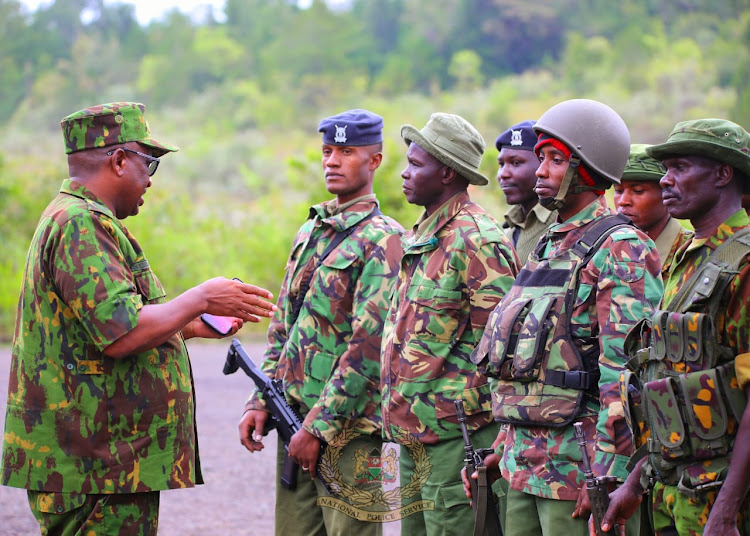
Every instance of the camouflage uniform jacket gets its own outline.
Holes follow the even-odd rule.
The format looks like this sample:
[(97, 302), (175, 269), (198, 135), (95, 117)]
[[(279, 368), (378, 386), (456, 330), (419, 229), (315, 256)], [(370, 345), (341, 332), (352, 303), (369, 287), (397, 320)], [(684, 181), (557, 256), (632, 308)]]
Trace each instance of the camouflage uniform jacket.
[[(572, 336), (582, 353), (595, 344), (599, 344), (599, 399), (587, 395), (578, 420), (583, 422), (595, 475), (612, 475), (623, 481), (627, 475), (625, 466), (632, 452), (632, 438), (621, 405), (618, 383), (627, 358), (623, 348), (624, 340), (631, 325), (652, 314), (661, 297), (660, 260), (654, 245), (644, 233), (633, 227), (617, 230), (605, 240), (589, 262), (581, 268), (577, 295), (571, 315)], [(541, 497), (562, 500), (576, 500), (585, 478), (580, 468), (581, 456), (572, 424), (561, 428), (538, 426), (518, 426), (510, 424), (500, 465), (503, 476), (513, 489)], [(540, 242), (539, 258), (546, 258), (576, 242), (588, 227), (605, 215), (614, 213), (606, 206), (605, 198), (601, 197), (567, 221), (553, 225)]]
[(2, 458), (2, 484), (47, 492), (110, 493), (133, 493), (192, 486), (203, 481), (197, 460), (192, 373), (185, 345), (179, 332), (156, 348), (116, 360), (103, 355), (104, 349), (136, 326), (142, 305), (165, 302), (165, 293), (134, 237), (101, 201), (81, 185), (69, 179), (64, 181), (59, 194), (44, 211), (29, 249), (19, 305), (13, 346)]
[[(719, 344), (730, 348), (735, 356), (750, 353), (750, 255), (739, 264), (739, 273), (733, 277), (723, 293), (714, 322)], [(674, 258), (665, 287), (661, 308), (666, 311), (670, 311), (670, 303), (699, 267), (705, 262), (712, 251), (716, 249), (730, 236), (742, 229), (750, 227), (750, 219), (744, 209), (734, 214), (719, 226), (712, 236), (700, 239), (694, 238), (680, 248)], [(726, 474), (726, 462), (716, 459), (709, 459), (681, 465), (682, 477), (688, 486), (724, 480)], [(689, 373), (700, 368), (693, 364), (684, 362), (674, 363), (666, 358), (663, 365), (672, 369), (667, 374), (673, 375)], [(706, 312), (701, 303), (688, 302), (683, 309), (693, 312)], [(729, 424), (727, 434), (734, 437), (738, 424), (728, 411)], [(661, 474), (660, 480), (673, 484), (681, 475)], [(727, 362), (720, 359), (718, 366)], [(648, 470), (648, 462), (644, 467), (644, 471)]]
[[(302, 282), (336, 234), (357, 225), (372, 212), (377, 203), (375, 196), (368, 196), (331, 217), (325, 208), (334, 201), (313, 206), (308, 220), (300, 229), (294, 241), (278, 299), (278, 309), (270, 324), (262, 368), (271, 378), (281, 378), (288, 402), (298, 407), (304, 418), (303, 428), (327, 442), (345, 428), (352, 428), (363, 434), (379, 433), (381, 428), (379, 356), (384, 319), (388, 309), (388, 297), (396, 277), (402, 252), (401, 243), (402, 228), (395, 220), (383, 215), (376, 216), (350, 235), (328, 255), (313, 276), (296, 322), (292, 324), (290, 316), (293, 303)], [(263, 402), (254, 391), (245, 409), (263, 409)]]
[(555, 222), (557, 211), (551, 211), (537, 203), (527, 215), (523, 218), (523, 211), (520, 205), (515, 205), (505, 214), (503, 228), (507, 236), (513, 244), (521, 263), (525, 263), (541, 237), (545, 233), (549, 226)]
[(666, 226), (658, 237), (654, 240), (656, 248), (659, 253), (662, 266), (661, 276), (665, 282), (667, 278), (670, 265), (678, 250), (685, 244), (691, 240), (693, 232), (685, 228), (674, 218), (670, 218)]
[(495, 220), (463, 192), (453, 197), (430, 217), (431, 222), (419, 237), (409, 232), (405, 238), (405, 249), (385, 329), (381, 361), (381, 378), (384, 438), (405, 442), (408, 433), (423, 443), (430, 444), (461, 436), (461, 430), (457, 422), (454, 399), (464, 399), (468, 427), (475, 430), (492, 423), (490, 390), (487, 380), (470, 360), (471, 353), (482, 335), (489, 314), (511, 286), (518, 271), (518, 261), (511, 244)]

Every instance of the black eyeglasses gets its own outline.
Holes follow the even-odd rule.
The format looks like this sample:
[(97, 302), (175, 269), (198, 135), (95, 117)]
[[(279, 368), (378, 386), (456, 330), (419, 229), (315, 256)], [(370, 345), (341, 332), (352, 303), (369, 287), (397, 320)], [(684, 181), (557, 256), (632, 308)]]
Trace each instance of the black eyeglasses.
[[(122, 150), (136, 154), (145, 158), (148, 160), (148, 175), (153, 176), (157, 169), (159, 165), (160, 159), (144, 153), (126, 148), (121, 147)], [(116, 151), (113, 150), (106, 153), (109, 157)]]

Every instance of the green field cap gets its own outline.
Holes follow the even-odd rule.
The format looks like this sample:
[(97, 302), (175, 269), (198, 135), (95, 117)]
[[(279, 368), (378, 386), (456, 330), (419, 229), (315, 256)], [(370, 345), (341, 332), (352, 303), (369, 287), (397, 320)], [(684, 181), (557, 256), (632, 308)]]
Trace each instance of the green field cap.
[(488, 179), (478, 171), (486, 144), (480, 133), (467, 121), (458, 115), (445, 113), (433, 113), (424, 128), (420, 130), (411, 125), (403, 125), (401, 129), (401, 137), (408, 146), (413, 142), (444, 164), (457, 172), (472, 184), (485, 185), (489, 183)]
[(60, 124), (63, 131), (66, 155), (74, 152), (130, 142), (138, 142), (152, 148), (153, 156), (159, 157), (169, 152), (177, 152), (178, 148), (161, 143), (151, 138), (149, 127), (144, 115), (145, 107), (142, 103), (124, 102), (117, 102), (93, 106), (73, 113), (62, 119)]
[(651, 157), (646, 153), (646, 149), (651, 146), (644, 144), (632, 144), (628, 162), (622, 176), (622, 180), (641, 181), (659, 181), (666, 173), (666, 168), (657, 160)]
[(713, 159), (732, 166), (745, 176), (745, 180), (750, 180), (750, 135), (740, 126), (728, 120), (714, 118), (685, 121), (677, 124), (665, 143), (651, 146), (646, 149), (647, 154), (660, 161), (675, 156), (700, 156)]

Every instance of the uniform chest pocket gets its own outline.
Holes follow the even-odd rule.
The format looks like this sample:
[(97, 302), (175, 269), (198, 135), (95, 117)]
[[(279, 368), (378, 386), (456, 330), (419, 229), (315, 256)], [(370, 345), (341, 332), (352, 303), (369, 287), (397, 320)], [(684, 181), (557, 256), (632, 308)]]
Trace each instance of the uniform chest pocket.
[(150, 268), (147, 261), (143, 261), (132, 268), (134, 280), (139, 293), (143, 296), (144, 303), (159, 303), (163, 302), (166, 296), (166, 292), (155, 274)]
[(446, 342), (452, 341), (457, 335), (458, 326), (462, 315), (462, 292), (458, 290), (448, 290), (430, 286), (420, 285), (412, 294), (412, 302), (414, 306), (414, 321), (413, 330), (415, 335), (420, 338)]

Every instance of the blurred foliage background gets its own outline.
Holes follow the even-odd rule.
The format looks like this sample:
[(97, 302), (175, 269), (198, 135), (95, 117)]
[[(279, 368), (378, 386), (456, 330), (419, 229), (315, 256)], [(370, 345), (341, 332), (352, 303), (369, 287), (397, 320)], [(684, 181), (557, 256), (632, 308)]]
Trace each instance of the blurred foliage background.
[[(58, 121), (67, 114), (93, 104), (123, 100), (144, 102), (154, 137), (180, 146), (181, 152), (165, 157), (139, 216), (125, 221), (143, 245), (171, 297), (214, 275), (236, 276), (277, 293), (290, 243), (310, 205), (328, 198), (322, 178), (317, 124), (321, 118), (356, 106), (370, 109), (385, 117), (385, 155), (375, 186), (384, 211), (409, 228), (421, 210), (407, 204), (399, 188), (406, 155), (399, 131), (404, 122), (422, 128), (432, 111), (459, 113), (477, 126), (489, 145), (481, 168), (490, 178), (496, 175), (495, 136), (517, 121), (537, 117), (553, 104), (568, 98), (594, 98), (609, 104), (625, 118), (634, 142), (662, 142), (677, 121), (701, 117), (725, 117), (750, 128), (750, 0), (353, 0), (329, 5), (319, 0), (304, 9), (291, 0), (227, 0), (222, 18), (187, 16), (176, 10), (145, 26), (137, 24), (133, 4), (104, 4), (102, 0), (57, 0), (29, 14), (16, 0), (0, 0), (0, 305), (0, 340), (10, 340), (26, 251), (40, 214), (68, 173)], [(488, 187), (473, 189), (471, 195), (500, 220), (506, 207), (494, 180)], [(267, 323), (247, 327), (263, 332)]]

